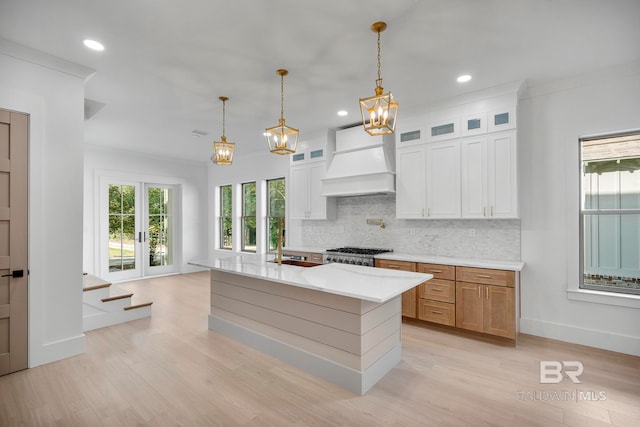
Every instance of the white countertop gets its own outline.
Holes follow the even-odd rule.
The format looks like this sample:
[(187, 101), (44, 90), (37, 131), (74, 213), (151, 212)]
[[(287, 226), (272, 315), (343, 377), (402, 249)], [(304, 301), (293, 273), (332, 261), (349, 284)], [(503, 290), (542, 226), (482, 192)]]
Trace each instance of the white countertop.
[(434, 276), (427, 274), (336, 263), (319, 265), (314, 267), (301, 267), (289, 265), (281, 265), (267, 261), (273, 259), (273, 255), (218, 255), (205, 260), (190, 261), (189, 264), (203, 267), (271, 281), (293, 286), (316, 290), (378, 303), (383, 303), (430, 279)]
[(424, 255), (406, 254), (394, 252), (388, 252), (374, 256), (377, 259), (384, 259), (402, 261), (430, 263), (482, 268), (506, 270), (516, 271), (520, 271), (524, 268), (524, 263), (520, 261), (506, 261), (492, 260), (470, 259)]

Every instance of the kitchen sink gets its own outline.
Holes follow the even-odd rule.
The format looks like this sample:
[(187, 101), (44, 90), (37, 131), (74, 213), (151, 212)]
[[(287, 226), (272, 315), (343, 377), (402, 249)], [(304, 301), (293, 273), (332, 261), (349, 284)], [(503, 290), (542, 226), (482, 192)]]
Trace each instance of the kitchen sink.
[[(299, 260), (289, 259), (282, 259), (282, 264), (297, 266), (304, 267), (312, 267), (317, 266), (322, 264), (311, 262)], [(276, 259), (269, 262), (276, 263), (277, 263)]]

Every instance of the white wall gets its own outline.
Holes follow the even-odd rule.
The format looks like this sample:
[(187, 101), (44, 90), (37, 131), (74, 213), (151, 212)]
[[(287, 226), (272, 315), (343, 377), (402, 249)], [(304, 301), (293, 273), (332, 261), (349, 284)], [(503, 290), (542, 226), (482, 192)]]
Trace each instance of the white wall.
[[(84, 352), (85, 343), (82, 327), (82, 200), (84, 85), (83, 78), (90, 74), (90, 70), (57, 60), (0, 40), (0, 107), (30, 114), (29, 131), (29, 366), (32, 367)], [(16, 59), (23, 56), (29, 60)]]
[(633, 63), (602, 72), (530, 88), (527, 97), (520, 102), (519, 131), (522, 259), (526, 264), (522, 273), (521, 312), (521, 332), (633, 354), (640, 356), (640, 298), (628, 298), (623, 305), (608, 297), (607, 304), (571, 299), (576, 294), (566, 290), (577, 287), (579, 271), (579, 216), (579, 172), (578, 139), (582, 136), (640, 128), (640, 63)]
[(187, 264), (190, 261), (206, 257), (208, 248), (208, 207), (207, 166), (206, 160), (199, 163), (153, 156), (134, 152), (89, 145), (85, 151), (84, 186), (84, 243), (83, 264), (85, 272), (98, 275), (99, 269), (98, 256), (99, 252), (98, 241), (99, 196), (97, 183), (100, 176), (124, 178), (162, 184), (179, 185), (181, 190), (180, 210), (178, 214), (181, 222), (181, 242), (182, 250), (178, 260), (180, 273), (186, 273), (200, 270)]

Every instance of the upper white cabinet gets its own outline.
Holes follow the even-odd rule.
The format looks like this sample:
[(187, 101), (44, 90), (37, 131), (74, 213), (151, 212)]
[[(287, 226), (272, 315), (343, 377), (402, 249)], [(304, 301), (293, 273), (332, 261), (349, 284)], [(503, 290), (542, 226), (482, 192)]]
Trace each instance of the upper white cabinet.
[(409, 219), (414, 218), (423, 218), (425, 213), (426, 205), (426, 149), (425, 145), (409, 145), (397, 149), (396, 154), (396, 217)]
[(326, 145), (320, 143), (312, 148), (302, 149), (291, 155), (290, 162), (289, 185), (289, 218), (294, 219), (331, 219), (336, 217), (336, 202), (334, 198), (322, 196), (322, 180), (325, 176), (328, 158)]
[(432, 142), (456, 138), (460, 136), (460, 125), (459, 127), (460, 120), (457, 118), (446, 118), (448, 119), (432, 120), (427, 123), (427, 129), (426, 142)]
[[(460, 218), (460, 148), (457, 140), (444, 141), (425, 144), (416, 143), (422, 140), (423, 129), (418, 128), (398, 133), (396, 156), (396, 217), (408, 219), (429, 218)], [(420, 135), (420, 138), (409, 139), (408, 135)]]
[(517, 146), (516, 131), (512, 130), (488, 135), (487, 154), (487, 165), (488, 171), (487, 176), (488, 186), (489, 218), (517, 218), (519, 214), (518, 209), (518, 203)]
[(488, 112), (487, 132), (493, 132), (516, 128), (516, 111), (515, 107), (499, 109)]
[[(426, 127), (407, 125), (396, 133), (396, 217), (405, 219), (474, 218), (484, 219), (507, 218), (518, 218), (516, 116), (514, 107), (471, 113), (461, 111), (457, 118), (440, 112), (439, 117), (454, 117), (449, 119), (437, 120), (425, 118)], [(414, 119), (413, 124), (419, 123)]]
[(452, 140), (426, 144), (426, 158), (427, 162), (426, 177), (426, 209), (425, 216), (428, 218), (459, 218), (461, 213), (460, 192), (460, 145), (458, 140)]

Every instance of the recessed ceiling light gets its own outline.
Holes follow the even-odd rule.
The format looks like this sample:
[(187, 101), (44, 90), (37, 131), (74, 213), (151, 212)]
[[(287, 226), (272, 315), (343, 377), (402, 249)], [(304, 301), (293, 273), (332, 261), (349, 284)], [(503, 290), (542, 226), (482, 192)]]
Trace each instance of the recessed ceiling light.
[(472, 79), (471, 75), (465, 74), (466, 75), (461, 75), (458, 77), (457, 78), (457, 82), (462, 83), (470, 81)]
[(341, 110), (336, 113), (340, 116), (347, 116), (348, 114), (349, 113), (345, 110)]
[(84, 45), (89, 48), (96, 51), (102, 51), (104, 50), (104, 46), (100, 43), (94, 40), (88, 39), (84, 39), (86, 40), (83, 40)]

